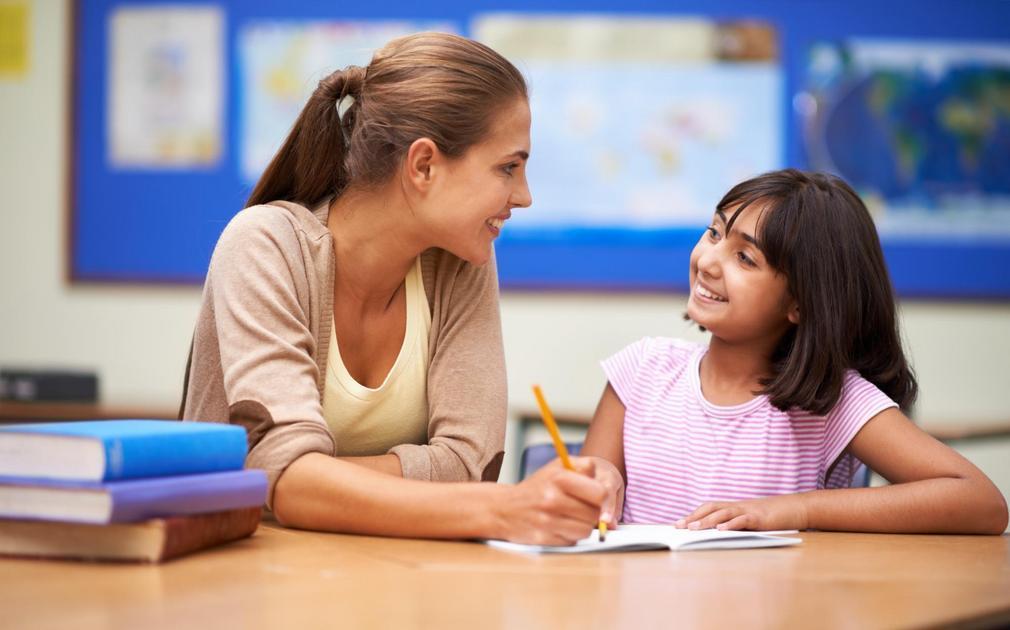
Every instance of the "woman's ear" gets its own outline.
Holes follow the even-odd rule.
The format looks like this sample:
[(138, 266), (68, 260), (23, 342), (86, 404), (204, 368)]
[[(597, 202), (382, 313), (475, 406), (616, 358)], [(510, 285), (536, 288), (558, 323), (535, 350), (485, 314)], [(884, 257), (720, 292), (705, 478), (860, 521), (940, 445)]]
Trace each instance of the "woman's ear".
[(432, 185), (432, 168), (440, 153), (434, 142), (428, 138), (419, 138), (411, 144), (406, 155), (405, 168), (406, 179), (418, 192), (426, 192)]

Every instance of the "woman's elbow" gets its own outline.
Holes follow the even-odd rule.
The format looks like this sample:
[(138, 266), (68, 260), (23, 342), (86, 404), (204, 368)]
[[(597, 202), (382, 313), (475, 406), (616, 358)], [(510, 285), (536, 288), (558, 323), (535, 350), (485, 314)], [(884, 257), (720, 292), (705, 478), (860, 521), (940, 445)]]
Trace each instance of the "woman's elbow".
[(998, 535), (1002, 534), (1006, 531), (1008, 523), (1008, 506), (1005, 498), (999, 491), (994, 488), (994, 496), (989, 502), (989, 509), (988, 528), (982, 533)]

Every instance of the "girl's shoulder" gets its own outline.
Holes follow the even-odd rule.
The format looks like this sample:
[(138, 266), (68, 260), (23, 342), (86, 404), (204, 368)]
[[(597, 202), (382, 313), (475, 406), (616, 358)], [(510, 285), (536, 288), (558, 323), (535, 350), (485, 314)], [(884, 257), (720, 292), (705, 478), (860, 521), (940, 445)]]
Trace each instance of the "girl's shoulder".
[(854, 397), (865, 396), (881, 397), (888, 398), (886, 394), (873, 383), (865, 378), (856, 370), (852, 369), (847, 369), (844, 375), (841, 393), (841, 397), (839, 403), (846, 399), (850, 399)]
[(843, 421), (853, 417), (865, 420), (886, 408), (896, 407), (897, 403), (890, 398), (873, 383), (861, 376), (857, 370), (849, 369), (845, 373), (839, 398), (836, 404), (827, 415), (829, 421)]
[(677, 338), (667, 337), (644, 337), (624, 348), (624, 352), (628, 352), (638, 357), (640, 363), (644, 365), (650, 365), (656, 369), (663, 371), (667, 371), (671, 369), (679, 369), (688, 364), (696, 354), (704, 352), (707, 347), (705, 343), (692, 342)]

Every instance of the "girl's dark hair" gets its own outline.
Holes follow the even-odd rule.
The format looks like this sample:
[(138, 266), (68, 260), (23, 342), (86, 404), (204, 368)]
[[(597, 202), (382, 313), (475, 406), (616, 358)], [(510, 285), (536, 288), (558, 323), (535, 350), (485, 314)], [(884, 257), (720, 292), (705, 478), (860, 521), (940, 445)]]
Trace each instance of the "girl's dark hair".
[(742, 210), (753, 204), (762, 211), (756, 237), (769, 264), (787, 278), (789, 292), (799, 306), (799, 323), (783, 336), (773, 355), (773, 376), (761, 382), (772, 404), (780, 409), (799, 408), (825, 416), (840, 398), (845, 370), (854, 369), (908, 412), (916, 397), (918, 386), (902, 349), (893, 292), (875, 224), (865, 205), (848, 184), (832, 175), (787, 169), (764, 174), (734, 186), (716, 207), (731, 216), (727, 231)]
[[(394, 174), (411, 143), (420, 138), (429, 138), (449, 157), (459, 157), (488, 134), (496, 113), (520, 99), (529, 99), (525, 79), (511, 63), (485, 45), (462, 37), (441, 33), (422, 33), (394, 39), (375, 53), (367, 68), (353, 66), (337, 71), (322, 79), (302, 110), (285, 142), (264, 172), (248, 200), (249, 206), (283, 199), (311, 207), (353, 185), (365, 187), (385, 182)], [(347, 94), (355, 99), (341, 121), (336, 104)]]

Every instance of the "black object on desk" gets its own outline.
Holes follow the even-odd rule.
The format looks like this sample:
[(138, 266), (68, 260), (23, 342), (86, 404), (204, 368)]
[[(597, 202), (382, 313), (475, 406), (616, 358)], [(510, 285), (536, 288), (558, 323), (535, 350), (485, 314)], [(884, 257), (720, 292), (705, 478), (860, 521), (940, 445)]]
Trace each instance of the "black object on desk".
[(59, 370), (2, 368), (0, 372), (0, 400), (27, 402), (98, 402), (98, 377), (94, 372)]

